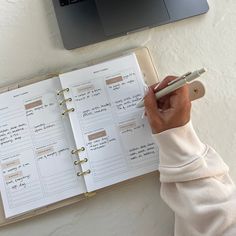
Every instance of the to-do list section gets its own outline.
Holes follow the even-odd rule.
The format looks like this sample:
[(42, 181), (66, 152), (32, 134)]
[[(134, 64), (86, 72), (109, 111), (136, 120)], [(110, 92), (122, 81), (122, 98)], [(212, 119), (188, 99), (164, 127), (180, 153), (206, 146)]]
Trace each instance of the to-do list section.
[(63, 88), (70, 88), (69, 92), (64, 94), (66, 99), (72, 98), (72, 102), (68, 104), (68, 109), (74, 108), (76, 111), (69, 114), (77, 147), (85, 146), (88, 162), (82, 164), (83, 171), (91, 170), (91, 174), (85, 175), (86, 184), (89, 191), (95, 190), (137, 176), (156, 170), (158, 167), (158, 149), (152, 137), (150, 128), (146, 118), (142, 118), (143, 109), (137, 109), (136, 104), (144, 96), (144, 86), (143, 77), (136, 58), (133, 54), (93, 66), (64, 74), (60, 76), (61, 83)]
[(67, 130), (62, 117), (55, 90), (60, 89), (60, 84), (57, 78), (42, 82), (0, 95), (1, 104), (0, 109), (0, 173), (1, 193), (4, 203), (6, 218), (32, 210), (86, 191), (84, 185), (81, 179), (77, 177), (72, 158), (70, 145), (73, 140), (71, 131)]

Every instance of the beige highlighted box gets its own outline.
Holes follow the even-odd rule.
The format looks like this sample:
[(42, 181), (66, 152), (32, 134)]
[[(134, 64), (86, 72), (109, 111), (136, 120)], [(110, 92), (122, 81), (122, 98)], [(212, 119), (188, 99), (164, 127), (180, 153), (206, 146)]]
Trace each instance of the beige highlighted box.
[(88, 137), (89, 141), (93, 141), (92, 140), (107, 136), (107, 134), (105, 130), (102, 131), (101, 131), (88, 135)]
[(90, 84), (87, 84), (81, 85), (77, 87), (77, 92), (80, 93), (90, 90), (93, 90), (94, 89), (94, 85), (89, 83)]
[(32, 109), (36, 107), (41, 106), (43, 104), (42, 100), (37, 100), (37, 101), (30, 103), (26, 104), (25, 107), (26, 110)]
[(49, 153), (54, 152), (54, 148), (51, 146), (52, 147), (43, 148), (36, 151), (36, 155), (38, 156), (47, 155)]
[(18, 166), (19, 164), (20, 166), (20, 161), (21, 160), (18, 159), (14, 160), (7, 162), (1, 164), (1, 165), (3, 169), (6, 169)]
[(106, 84), (109, 85), (123, 81), (123, 77), (121, 76), (117, 76), (119, 77), (115, 77), (111, 79), (106, 80)]
[(120, 130), (122, 131), (128, 129), (132, 129), (136, 127), (136, 121), (134, 120), (130, 120), (132, 121), (129, 121), (125, 123), (119, 125)]
[(5, 181), (10, 181), (17, 178), (24, 176), (23, 175), (22, 171), (18, 171), (18, 172), (8, 175), (5, 176)]

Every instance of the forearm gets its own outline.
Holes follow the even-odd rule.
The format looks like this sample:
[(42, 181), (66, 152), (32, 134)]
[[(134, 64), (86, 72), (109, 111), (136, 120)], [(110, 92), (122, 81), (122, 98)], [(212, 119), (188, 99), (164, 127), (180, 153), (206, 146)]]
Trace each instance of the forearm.
[[(162, 184), (161, 191), (162, 197), (167, 204), (172, 208), (179, 220), (176, 225), (176, 232), (185, 228), (184, 224), (193, 231), (199, 233), (195, 235), (222, 235), (228, 230), (232, 230), (233, 224), (235, 224), (236, 212), (236, 204), (235, 187), (228, 174), (228, 168), (218, 154), (211, 148), (200, 142), (192, 127), (191, 122), (185, 126), (180, 128), (169, 130), (155, 136), (160, 148), (160, 176)], [(181, 227), (177, 225), (182, 223)]]

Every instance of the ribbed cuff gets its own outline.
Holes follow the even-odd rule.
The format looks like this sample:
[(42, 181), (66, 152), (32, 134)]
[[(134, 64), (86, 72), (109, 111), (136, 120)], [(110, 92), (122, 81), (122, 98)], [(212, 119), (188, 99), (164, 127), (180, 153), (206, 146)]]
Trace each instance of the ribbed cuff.
[(184, 126), (168, 130), (161, 133), (153, 135), (157, 142), (159, 146), (160, 152), (160, 167), (180, 167), (192, 162), (198, 158), (198, 157), (203, 155), (207, 148), (205, 144), (200, 141), (193, 128), (191, 121)]

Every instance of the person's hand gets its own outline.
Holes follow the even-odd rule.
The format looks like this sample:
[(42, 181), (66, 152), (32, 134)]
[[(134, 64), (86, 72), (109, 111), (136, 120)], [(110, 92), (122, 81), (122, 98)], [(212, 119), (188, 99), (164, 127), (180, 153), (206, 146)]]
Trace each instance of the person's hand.
[(156, 85), (150, 86), (148, 93), (145, 97), (144, 102), (146, 115), (152, 129), (153, 133), (160, 133), (166, 130), (182, 126), (189, 122), (190, 119), (191, 103), (189, 96), (189, 90), (188, 85), (183, 86), (170, 94), (165, 96), (157, 101), (156, 102), (155, 93), (160, 90), (167, 86), (170, 81), (171, 81), (177, 78), (173, 76), (168, 76), (159, 84), (158, 88), (154, 89)]

